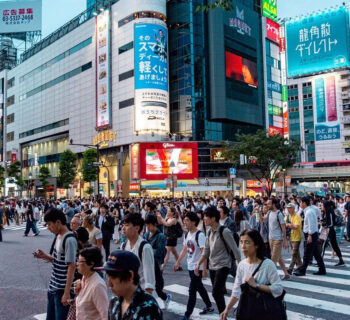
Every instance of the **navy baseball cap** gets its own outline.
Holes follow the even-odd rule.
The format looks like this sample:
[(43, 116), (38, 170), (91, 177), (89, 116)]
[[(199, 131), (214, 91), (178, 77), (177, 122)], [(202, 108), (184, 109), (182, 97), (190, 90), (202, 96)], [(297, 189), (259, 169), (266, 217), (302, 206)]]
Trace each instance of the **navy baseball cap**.
[(133, 253), (128, 251), (122, 250), (116, 250), (111, 253), (108, 258), (103, 267), (98, 267), (94, 268), (95, 270), (112, 271), (132, 271), (137, 274), (140, 266), (140, 261), (138, 257)]

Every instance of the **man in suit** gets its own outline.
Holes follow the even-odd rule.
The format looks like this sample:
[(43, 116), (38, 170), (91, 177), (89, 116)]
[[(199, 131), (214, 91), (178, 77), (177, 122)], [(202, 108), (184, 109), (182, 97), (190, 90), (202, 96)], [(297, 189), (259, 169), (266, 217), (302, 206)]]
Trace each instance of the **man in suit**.
[(95, 223), (96, 227), (100, 229), (102, 233), (102, 244), (104, 248), (106, 256), (106, 260), (107, 260), (110, 253), (110, 242), (112, 238), (114, 231), (114, 225), (115, 227), (114, 219), (113, 217), (109, 215), (109, 208), (107, 204), (102, 204), (100, 207), (98, 213), (97, 211), (96, 221)]

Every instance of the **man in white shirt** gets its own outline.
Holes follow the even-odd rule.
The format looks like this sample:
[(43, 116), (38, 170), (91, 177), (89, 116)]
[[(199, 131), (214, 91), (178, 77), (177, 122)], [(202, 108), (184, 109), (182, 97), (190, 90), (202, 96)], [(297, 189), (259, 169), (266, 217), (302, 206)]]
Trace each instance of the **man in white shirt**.
[(307, 267), (311, 263), (313, 255), (318, 263), (319, 270), (313, 274), (318, 275), (326, 275), (326, 268), (317, 244), (319, 235), (318, 230), (317, 212), (310, 206), (310, 199), (307, 197), (303, 197), (301, 200), (301, 206), (304, 211), (305, 216), (303, 230), (305, 239), (304, 242), (304, 253), (303, 262), (302, 266), (298, 268), (294, 274), (296, 276), (305, 276)]
[(144, 243), (140, 258), (139, 250), (141, 243), (145, 240), (140, 236), (140, 232), (143, 230), (144, 222), (141, 215), (134, 213), (130, 213), (125, 216), (122, 223), (123, 223), (122, 231), (127, 240), (127, 241), (122, 244), (122, 249), (133, 253), (138, 256), (141, 262), (141, 265), (139, 269), (140, 281), (141, 288), (147, 292), (152, 295), (152, 294), (155, 289), (155, 280), (154, 255), (152, 246), (148, 243), (145, 244)]

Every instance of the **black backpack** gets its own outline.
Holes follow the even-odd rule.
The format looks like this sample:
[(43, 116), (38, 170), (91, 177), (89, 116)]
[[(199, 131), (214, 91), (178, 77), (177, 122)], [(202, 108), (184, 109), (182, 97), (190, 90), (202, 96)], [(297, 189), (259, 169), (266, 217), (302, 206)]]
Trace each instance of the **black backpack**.
[[(224, 245), (226, 250), (232, 259), (232, 260), (236, 258), (235, 257), (232, 251), (228, 246), (223, 236), (223, 232), (226, 227), (222, 225), (219, 228), (219, 234), (220, 238), (222, 241)], [(210, 230), (208, 234), (208, 238), (210, 236), (211, 230)], [(236, 239), (235, 240), (236, 242)]]
[[(198, 247), (200, 247), (199, 244), (199, 236), (201, 232), (202, 234), (202, 231), (198, 230), (197, 229), (195, 236), (195, 240), (197, 244)], [(185, 236), (185, 240), (187, 239), (188, 233), (188, 231)]]
[[(76, 240), (76, 235), (75, 237), (74, 233), (70, 233), (66, 235), (63, 240), (62, 246), (64, 251), (65, 251), (65, 246), (67, 238), (74, 237)], [(55, 245), (57, 240), (58, 235), (55, 235), (55, 236), (50, 249), (50, 255), (52, 255), (54, 250)]]
[(181, 224), (178, 222), (177, 222), (174, 229), (175, 229), (175, 234), (177, 238), (183, 237), (182, 236), (183, 234), (183, 230)]
[[(159, 289), (161, 291), (162, 291), (164, 287), (164, 280), (162, 274), (162, 273), (158, 264), (154, 257), (154, 262), (155, 282), (155, 286), (157, 293)], [(140, 245), (139, 248), (138, 252), (138, 256), (142, 264), (142, 255), (145, 244), (148, 244), (147, 240), (143, 240)], [(126, 250), (125, 249), (127, 243), (127, 239), (122, 245), (122, 250)], [(152, 251), (153, 253), (153, 249), (152, 247)]]

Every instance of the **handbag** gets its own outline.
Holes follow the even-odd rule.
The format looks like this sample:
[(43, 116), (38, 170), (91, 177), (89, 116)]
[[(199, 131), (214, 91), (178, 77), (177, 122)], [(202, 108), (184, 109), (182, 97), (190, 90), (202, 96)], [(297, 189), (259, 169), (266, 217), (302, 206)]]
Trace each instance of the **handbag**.
[(67, 320), (76, 320), (76, 303), (75, 299), (71, 299), (68, 303), (70, 306), (67, 317)]
[[(236, 318), (238, 320), (253, 320), (257, 319), (262, 320), (287, 320), (286, 310), (286, 306), (283, 299), (286, 292), (284, 289), (282, 295), (276, 298), (272, 296), (272, 294), (263, 292), (256, 288), (251, 287), (248, 283), (243, 283), (241, 286), (241, 294), (239, 302), (237, 309)], [(254, 278), (254, 276), (259, 270), (264, 261), (263, 259), (252, 275)]]

